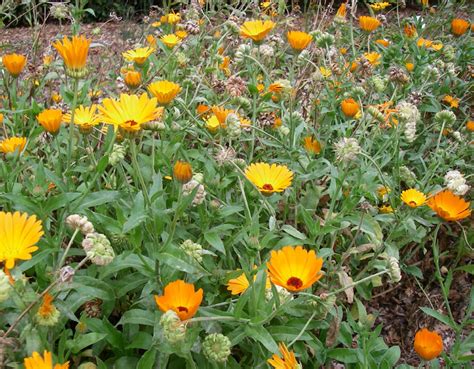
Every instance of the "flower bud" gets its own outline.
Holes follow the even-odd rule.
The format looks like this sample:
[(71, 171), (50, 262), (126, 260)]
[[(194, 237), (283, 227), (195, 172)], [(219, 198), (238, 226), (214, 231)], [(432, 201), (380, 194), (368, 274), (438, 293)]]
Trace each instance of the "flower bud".
[(451, 125), (455, 124), (456, 119), (456, 115), (451, 111), (447, 110), (443, 110), (435, 114), (434, 121), (440, 126), (444, 124)]
[(173, 171), (173, 175), (175, 179), (184, 184), (188, 183), (192, 178), (192, 167), (190, 163), (183, 161), (177, 161), (174, 166)]
[(163, 329), (163, 335), (170, 343), (174, 344), (180, 342), (184, 340), (186, 335), (186, 326), (182, 322), (176, 313), (172, 310), (168, 310), (160, 319), (160, 324)]
[(88, 363), (84, 363), (79, 366), (78, 369), (97, 369), (97, 365), (91, 362), (86, 362)]
[(90, 222), (86, 216), (82, 216), (77, 214), (72, 214), (66, 218), (66, 224), (72, 229), (81, 231), (82, 234), (86, 235), (94, 232), (94, 227), (92, 223)]
[(221, 363), (225, 362), (231, 353), (231, 342), (229, 338), (219, 333), (214, 333), (207, 336), (204, 340), (202, 345), (202, 349), (204, 354), (209, 360)]
[(5, 301), (9, 298), (11, 290), (11, 286), (9, 278), (4, 272), (1, 268), (0, 271), (0, 303)]
[(114, 144), (113, 147), (112, 151), (109, 156), (109, 162), (112, 166), (116, 166), (118, 163), (124, 159), (126, 151), (125, 147), (119, 144)]
[(59, 320), (60, 313), (57, 309), (52, 302), (53, 302), (53, 297), (48, 293), (43, 297), (43, 301), (36, 314), (36, 319), (39, 325), (44, 326), (53, 326), (57, 324)]
[(86, 254), (93, 263), (97, 265), (106, 265), (110, 263), (114, 259), (115, 255), (114, 251), (109, 241), (105, 235), (97, 233), (91, 233), (86, 236), (82, 243), (82, 246), (85, 250)]
[(389, 256), (387, 260), (387, 264), (391, 281), (395, 283), (400, 281), (402, 277), (398, 259), (392, 256)]
[(182, 242), (180, 246), (184, 251), (186, 254), (192, 257), (197, 261), (200, 263), (202, 262), (202, 252), (203, 250), (202, 245), (193, 242), (193, 241), (189, 239)]

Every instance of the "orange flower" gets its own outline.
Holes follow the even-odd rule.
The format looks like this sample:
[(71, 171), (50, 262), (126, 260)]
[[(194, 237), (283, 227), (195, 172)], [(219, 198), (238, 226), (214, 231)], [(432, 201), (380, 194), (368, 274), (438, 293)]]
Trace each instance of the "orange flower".
[(70, 41), (68, 37), (64, 36), (62, 43), (59, 40), (53, 43), (53, 46), (58, 52), (62, 58), (70, 75), (75, 78), (83, 77), (85, 73), (85, 69), (89, 48), (91, 41), (84, 36), (73, 36)]
[(417, 31), (415, 25), (411, 24), (406, 24), (404, 27), (404, 34), (409, 38), (413, 38), (417, 36)]
[(377, 19), (373, 17), (367, 16), (360, 16), (359, 19), (359, 24), (360, 26), (364, 31), (371, 32), (377, 29), (381, 24), (381, 22)]
[(459, 197), (449, 190), (445, 190), (440, 192), (428, 199), (427, 204), (431, 209), (437, 213), (437, 215), (447, 221), (456, 221), (461, 220), (470, 216), (471, 212), (470, 207), (470, 202), (466, 202), (463, 198)]
[(0, 152), (5, 153), (3, 154), (15, 152), (17, 149), (19, 154), (23, 151), (27, 141), (28, 140), (24, 137), (10, 137), (10, 138), (0, 141)]
[(297, 31), (291, 31), (287, 33), (287, 38), (290, 45), (294, 50), (299, 51), (303, 50), (304, 49), (309, 45), (313, 38), (311, 35), (305, 32)]
[(61, 110), (55, 109), (44, 109), (37, 117), (38, 121), (40, 124), (48, 133), (55, 134), (59, 131), (62, 121), (63, 115)]
[(380, 54), (376, 52), (372, 52), (370, 53), (364, 53), (364, 58), (369, 61), (369, 63), (373, 66), (379, 65), (380, 63), (381, 54)]
[(192, 318), (196, 313), (203, 299), (203, 291), (201, 288), (196, 292), (193, 284), (189, 284), (181, 280), (177, 280), (170, 283), (164, 288), (164, 296), (159, 296), (155, 295), (155, 300), (157, 305), (161, 311), (165, 312), (169, 310), (173, 310), (181, 320), (186, 320)]
[(222, 107), (216, 106), (212, 106), (212, 108), (211, 108), (213, 113), (217, 118), (222, 128), (225, 128), (226, 126), (226, 120), (228, 115), (234, 112), (233, 110), (226, 109)]
[(307, 136), (305, 137), (304, 138), (304, 142), (303, 144), (306, 151), (311, 154), (315, 155), (320, 153), (321, 151), (321, 146), (318, 140), (315, 139), (311, 136)]
[(54, 299), (53, 296), (48, 293), (46, 293), (43, 298), (43, 301), (38, 310), (38, 315), (39, 315), (43, 318), (47, 318), (55, 311), (55, 307), (52, 303)]
[(314, 250), (308, 251), (301, 246), (285, 246), (280, 250), (271, 252), (270, 260), (267, 264), (269, 277), (274, 284), (286, 288), (287, 290), (296, 292), (306, 289), (310, 287), (323, 276), (321, 269), (323, 264), (323, 260), (317, 256)]
[(128, 88), (133, 90), (140, 86), (141, 82), (141, 76), (140, 72), (131, 70), (132, 71), (129, 71), (125, 74), (124, 81)]
[[(239, 295), (245, 292), (248, 288), (250, 284), (245, 273), (240, 274), (237, 278), (230, 279), (227, 284), (227, 290), (231, 292), (232, 295)], [(269, 280), (267, 276), (266, 281), (266, 289), (267, 289), (271, 288), (270, 280)], [(257, 276), (255, 275), (253, 279), (255, 281)]]
[(335, 18), (339, 19), (340, 20), (344, 20), (346, 16), (347, 11), (347, 7), (345, 3), (342, 3), (338, 9), (336, 13)]
[(467, 122), (466, 125), (466, 129), (471, 132), (474, 132), (474, 121), (471, 120)]
[(349, 118), (355, 117), (360, 110), (359, 104), (353, 99), (349, 98), (344, 100), (341, 103), (341, 107), (342, 111), (346, 117), (351, 117)]
[(146, 40), (148, 44), (151, 48), (156, 49), (157, 47), (157, 41), (155, 37), (152, 35), (150, 34), (146, 36)]
[(279, 343), (279, 349), (281, 356), (274, 354), (271, 359), (268, 359), (267, 362), (275, 369), (296, 369), (301, 368), (300, 364), (297, 361), (295, 355), (293, 351), (289, 351), (284, 343)]
[(173, 171), (173, 175), (175, 179), (184, 184), (185, 183), (189, 182), (192, 178), (193, 173), (192, 172), (192, 167), (190, 163), (183, 161), (177, 161), (174, 166)]
[(454, 35), (458, 37), (463, 35), (468, 30), (470, 26), (469, 22), (463, 19), (457, 18), (456, 18), (452, 20), (451, 25), (451, 30)]
[(412, 72), (414, 69), (415, 65), (413, 63), (409, 62), (408, 62), (404, 64), (406, 65), (405, 66), (408, 72)]
[(256, 20), (250, 21), (245, 22), (240, 28), (240, 35), (244, 38), (249, 38), (256, 42), (262, 41), (275, 26), (275, 22), (268, 20), (264, 21), (260, 20)]
[(390, 41), (383, 39), (377, 39), (375, 42), (380, 45), (386, 47), (388, 47), (390, 45)]
[(432, 360), (440, 355), (443, 350), (443, 342), (441, 336), (437, 332), (431, 331), (424, 327), (415, 334), (414, 343), (414, 348), (418, 355), (424, 360), (428, 361)]
[(459, 99), (451, 96), (450, 95), (446, 95), (442, 100), (442, 101), (447, 103), (449, 104), (451, 108), (458, 108), (459, 106)]
[(44, 351), (43, 357), (37, 352), (33, 352), (31, 357), (24, 358), (25, 369), (69, 369), (69, 362), (62, 364), (55, 364), (53, 368), (53, 360), (52, 355), (49, 351)]
[(2, 62), (4, 66), (7, 70), (13, 77), (17, 77), (22, 71), (24, 68), (26, 64), (26, 56), (14, 53), (12, 54), (3, 55)]

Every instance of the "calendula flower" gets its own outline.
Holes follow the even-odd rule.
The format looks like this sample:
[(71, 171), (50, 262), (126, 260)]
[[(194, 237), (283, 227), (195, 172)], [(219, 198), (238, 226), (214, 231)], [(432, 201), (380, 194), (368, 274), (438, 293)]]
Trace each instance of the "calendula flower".
[(141, 48), (138, 48), (124, 52), (122, 54), (125, 60), (129, 62), (132, 62), (139, 66), (143, 65), (154, 51), (154, 49), (150, 47), (145, 47)]
[(14, 212), (16, 213), (4, 212), (0, 212), (0, 262), (3, 262), (7, 269), (12, 269), (15, 265), (15, 260), (27, 260), (31, 259), (31, 254), (39, 249), (36, 244), (44, 233), (42, 229), (42, 222), (37, 219), (35, 215), (30, 216), (26, 213)]
[(165, 15), (163, 15), (160, 19), (161, 23), (165, 23), (174, 24), (178, 23), (181, 19), (181, 17), (179, 13), (176, 13), (172, 12)]
[(383, 214), (388, 214), (393, 213), (393, 209), (390, 205), (386, 204), (379, 206), (379, 212)]
[[(86, 133), (90, 132), (94, 126), (98, 125), (101, 121), (101, 116), (97, 112), (97, 105), (92, 104), (89, 108), (81, 105), (75, 109), (74, 120), (74, 124), (78, 126), (81, 132)], [(69, 114), (65, 114), (63, 120), (70, 125), (72, 116), (70, 112)]]
[(456, 195), (450, 190), (445, 190), (440, 192), (428, 199), (427, 204), (438, 216), (447, 221), (456, 221), (461, 220), (470, 216), (471, 212), (470, 206), (470, 202), (467, 202), (462, 198)]
[(240, 28), (240, 34), (243, 38), (247, 38), (251, 39), (256, 42), (262, 41), (275, 26), (275, 22), (268, 20), (264, 21), (260, 20), (249, 21), (245, 22)]
[(2, 58), (2, 62), (4, 66), (10, 74), (14, 77), (18, 77), (19, 75), (23, 70), (26, 64), (26, 56), (14, 53), (12, 54), (8, 54), (3, 56)]
[(458, 37), (463, 35), (468, 30), (470, 26), (469, 22), (463, 19), (457, 18), (456, 18), (452, 20), (451, 25), (451, 31), (454, 35)]
[(380, 45), (386, 47), (388, 47), (390, 45), (390, 41), (383, 39), (377, 39), (375, 42)]
[(290, 291), (296, 292), (301, 291), (310, 287), (323, 276), (321, 269), (323, 264), (323, 260), (317, 256), (314, 250), (307, 251), (301, 246), (285, 246), (280, 250), (271, 252), (270, 260), (267, 264), (269, 276), (271, 280), (274, 284), (285, 288)]
[(196, 313), (203, 299), (203, 290), (201, 289), (195, 291), (194, 285), (187, 283), (182, 280), (177, 280), (170, 283), (164, 288), (164, 294), (160, 296), (155, 295), (155, 301), (160, 310), (164, 312), (171, 310), (175, 312), (181, 320), (187, 320), (193, 317)]
[(169, 34), (165, 35), (160, 38), (161, 42), (171, 49), (173, 48), (181, 42), (181, 40), (177, 35), (173, 34)]
[(53, 55), (45, 55), (43, 58), (43, 65), (46, 67), (50, 66), (54, 59)]
[(336, 21), (344, 21), (346, 17), (347, 11), (347, 7), (346, 3), (342, 3), (339, 7), (336, 13), (335, 18)]
[(341, 109), (345, 116), (350, 118), (355, 117), (360, 110), (359, 104), (353, 99), (349, 98), (344, 100), (341, 103)]
[(418, 355), (424, 360), (428, 361), (432, 360), (437, 357), (442, 353), (443, 349), (443, 342), (441, 336), (437, 332), (431, 331), (424, 327), (415, 334), (414, 343), (414, 348)]
[(53, 326), (59, 321), (60, 313), (54, 305), (53, 303), (54, 297), (48, 293), (46, 293), (43, 298), (42, 304), (40, 306), (36, 315), (36, 319), (40, 325), (45, 326)]
[(156, 49), (157, 47), (157, 41), (155, 37), (152, 35), (150, 34), (146, 36), (146, 40), (150, 48)]
[(145, 92), (141, 96), (133, 95), (121, 94), (119, 100), (107, 98), (103, 100), (102, 105), (98, 107), (99, 111), (103, 114), (101, 118), (104, 123), (110, 124), (117, 128), (125, 124), (134, 126), (136, 125), (140, 126), (147, 122), (159, 119), (163, 113), (163, 108), (157, 107), (157, 98), (149, 98)]
[(62, 364), (56, 364), (53, 366), (52, 354), (45, 350), (42, 357), (38, 352), (33, 352), (31, 357), (24, 358), (25, 369), (69, 369), (69, 362)]
[(426, 201), (426, 196), (421, 192), (415, 189), (409, 189), (402, 192), (400, 197), (402, 201), (412, 208), (415, 208), (424, 205)]
[(57, 41), (53, 43), (53, 47), (58, 51), (63, 60), (69, 75), (74, 78), (83, 78), (87, 72), (86, 65), (89, 48), (91, 41), (82, 35), (80, 36), (73, 36), (71, 40), (65, 36), (62, 41)]
[(474, 122), (473, 120), (469, 120), (471, 121), (466, 122), (466, 129), (471, 132), (474, 132)]
[(373, 17), (367, 16), (360, 16), (359, 19), (359, 24), (360, 26), (364, 31), (371, 32), (377, 29), (381, 24), (381, 22), (377, 19)]
[(175, 33), (175, 34), (178, 38), (182, 40), (186, 38), (188, 35), (188, 33), (184, 30), (177, 30)]
[[(229, 280), (227, 284), (227, 290), (231, 292), (232, 295), (239, 295), (245, 292), (248, 288), (250, 284), (249, 283), (247, 276), (243, 272), (242, 274), (235, 278)], [(267, 277), (266, 282), (266, 289), (271, 288), (270, 280)], [(256, 280), (256, 274), (253, 279)]]
[(7, 138), (0, 141), (0, 152), (5, 153), (3, 154), (12, 153), (18, 151), (18, 153), (21, 153), (24, 149), (25, 146), (28, 140), (24, 137), (9, 137), (11, 138)]
[(305, 32), (299, 31), (291, 31), (287, 33), (287, 38), (290, 45), (294, 50), (300, 51), (308, 47), (313, 38), (311, 35)]
[(137, 88), (141, 85), (142, 80), (140, 72), (131, 70), (131, 71), (126, 72), (125, 76), (124, 77), (124, 81), (126, 85), (129, 89), (133, 90)]
[(213, 113), (217, 118), (222, 128), (226, 128), (226, 121), (229, 114), (234, 113), (234, 111), (229, 109), (226, 109), (222, 107), (218, 106), (212, 106), (211, 110), (212, 110)]
[(406, 24), (404, 27), (404, 34), (409, 38), (413, 38), (417, 36), (417, 31), (415, 25), (411, 24)]
[(292, 184), (293, 174), (285, 165), (271, 164), (261, 162), (252, 164), (245, 169), (245, 175), (247, 179), (255, 185), (262, 194), (266, 195), (270, 195), (276, 192), (282, 192)]
[(59, 131), (61, 124), (63, 120), (63, 115), (61, 110), (57, 109), (44, 109), (37, 117), (37, 119), (40, 124), (48, 133), (55, 134)]
[(148, 90), (151, 94), (155, 96), (159, 104), (166, 105), (173, 101), (178, 94), (181, 90), (181, 88), (178, 84), (165, 80), (161, 81), (157, 81), (152, 83), (148, 86)]
[(451, 96), (450, 95), (446, 95), (442, 100), (442, 101), (447, 103), (449, 104), (451, 108), (458, 108), (459, 106), (459, 99)]
[(220, 124), (219, 120), (217, 116), (213, 114), (209, 118), (205, 120), (205, 125), (208, 130), (212, 133), (214, 133), (219, 129), (220, 125)]
[(374, 3), (369, 5), (374, 11), (378, 11), (383, 10), (387, 7), (391, 5), (389, 2), (376, 2)]
[(188, 182), (192, 179), (193, 173), (191, 164), (187, 162), (178, 160), (175, 164), (173, 168), (173, 177), (177, 180), (182, 183), (186, 183)]
[(437, 51), (441, 50), (443, 46), (443, 44), (439, 42), (437, 43), (433, 42), (433, 41), (422, 38), (419, 38), (417, 42), (417, 46), (419, 47), (423, 47), (429, 49), (431, 49)]
[(321, 151), (321, 146), (318, 140), (317, 140), (311, 136), (305, 136), (303, 140), (303, 144), (306, 151), (311, 154), (316, 155), (320, 153)]
[(324, 78), (329, 78), (332, 74), (332, 73), (331, 69), (321, 66), (320, 65), (319, 70), (321, 74)]
[(372, 52), (370, 53), (364, 53), (364, 58), (369, 61), (369, 63), (373, 66), (379, 65), (380, 63), (381, 54), (380, 54), (376, 52)]
[(415, 65), (413, 63), (409, 62), (408, 62), (404, 64), (406, 65), (405, 66), (408, 72), (412, 72), (414, 69)]
[(297, 369), (301, 368), (300, 364), (297, 361), (295, 355), (293, 351), (289, 351), (284, 343), (280, 343), (279, 346), (280, 355), (275, 354), (269, 359), (267, 361), (273, 368), (278, 369)]

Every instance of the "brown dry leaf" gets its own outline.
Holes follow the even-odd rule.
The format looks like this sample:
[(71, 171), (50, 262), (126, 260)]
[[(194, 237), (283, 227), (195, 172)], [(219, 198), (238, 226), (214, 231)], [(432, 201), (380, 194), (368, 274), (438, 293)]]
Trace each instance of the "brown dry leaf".
[(351, 285), (353, 284), (353, 280), (348, 274), (345, 270), (342, 270), (337, 273), (339, 280), (340, 283), (343, 288), (347, 288), (343, 291), (345, 292), (348, 303), (352, 304), (354, 299), (354, 289)]

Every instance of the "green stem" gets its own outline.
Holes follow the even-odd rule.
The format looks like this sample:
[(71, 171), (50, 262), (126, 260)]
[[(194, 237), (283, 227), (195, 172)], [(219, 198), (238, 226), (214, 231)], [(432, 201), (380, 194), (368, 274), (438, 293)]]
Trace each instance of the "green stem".
[(70, 168), (72, 156), (72, 152), (74, 137), (74, 125), (75, 111), (77, 103), (78, 93), (78, 84), (79, 80), (75, 77), (73, 80), (73, 100), (71, 108), (71, 119), (69, 123), (69, 138), (67, 156), (67, 160), (66, 173), (68, 173)]
[(132, 139), (131, 142), (130, 149), (131, 147), (132, 161), (132, 165), (135, 172), (138, 177), (138, 179), (142, 188), (142, 190), (145, 202), (149, 208), (150, 205), (151, 207), (151, 202), (148, 194), (148, 190), (147, 188), (138, 163), (137, 154), (136, 143), (134, 139)]

